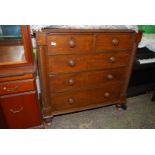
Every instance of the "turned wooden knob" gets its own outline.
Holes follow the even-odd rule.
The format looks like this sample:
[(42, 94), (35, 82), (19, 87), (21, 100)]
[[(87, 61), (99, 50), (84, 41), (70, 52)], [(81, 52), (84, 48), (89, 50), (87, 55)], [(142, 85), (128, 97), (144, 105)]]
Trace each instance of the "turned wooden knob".
[(73, 86), (75, 84), (75, 80), (71, 78), (71, 79), (68, 80), (68, 84), (71, 86)]
[(69, 98), (68, 100), (69, 104), (74, 104), (75, 102), (73, 98)]
[(112, 45), (114, 46), (118, 46), (119, 42), (120, 41), (116, 38), (112, 39)]
[(73, 60), (69, 60), (68, 63), (68, 64), (70, 67), (74, 67), (76, 64), (77, 63)]
[(116, 60), (116, 58), (114, 57), (110, 57), (109, 60), (111, 62), (115, 62)]
[(112, 74), (108, 74), (107, 77), (108, 80), (112, 80), (113, 79), (113, 75)]
[(109, 91), (108, 93), (107, 91), (104, 95), (105, 97), (109, 97), (110, 95)]
[(74, 48), (76, 45), (75, 39), (74, 38), (70, 38), (69, 42), (68, 43), (70, 48)]

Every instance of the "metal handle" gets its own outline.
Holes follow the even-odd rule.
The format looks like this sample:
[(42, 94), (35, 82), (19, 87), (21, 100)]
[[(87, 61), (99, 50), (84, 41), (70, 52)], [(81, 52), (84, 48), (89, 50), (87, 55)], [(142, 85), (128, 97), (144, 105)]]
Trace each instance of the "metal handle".
[(118, 46), (119, 42), (120, 41), (116, 38), (114, 38), (113, 40), (112, 38), (112, 43), (114, 46)]
[(74, 104), (75, 102), (76, 101), (72, 98), (69, 98), (68, 100), (69, 104)]
[(114, 78), (112, 74), (108, 74), (107, 77), (108, 80), (112, 80)]
[(111, 62), (116, 62), (116, 58), (114, 57), (110, 57), (109, 60)]
[(71, 86), (73, 86), (75, 84), (75, 80), (71, 78), (71, 79), (68, 80), (68, 84)]
[(14, 114), (18, 113), (22, 111), (24, 107), (22, 107), (18, 110), (10, 109), (10, 113), (11, 112)]
[(69, 43), (68, 41), (69, 45), (70, 48), (74, 48), (76, 45), (75, 39), (74, 38), (70, 38)]
[(108, 93), (107, 91), (104, 95), (105, 97), (109, 97), (110, 95), (109, 91)]
[(76, 64), (77, 63), (73, 60), (69, 60), (68, 63), (68, 64), (70, 67), (74, 67)]
[(4, 85), (3, 90), (8, 92), (12, 92), (16, 91), (19, 87), (20, 86), (16, 86), (13, 88), (7, 88), (7, 86), (5, 86)]

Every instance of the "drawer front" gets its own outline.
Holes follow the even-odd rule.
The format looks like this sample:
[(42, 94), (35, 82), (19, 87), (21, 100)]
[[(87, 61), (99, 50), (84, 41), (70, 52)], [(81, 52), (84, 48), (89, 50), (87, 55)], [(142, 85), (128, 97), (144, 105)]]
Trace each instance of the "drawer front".
[(133, 44), (133, 35), (131, 34), (124, 34), (120, 33), (122, 34), (114, 33), (109, 33), (105, 34), (98, 34), (96, 37), (96, 49), (97, 51), (106, 50), (119, 49), (123, 49), (128, 50), (126, 49), (131, 49)]
[(63, 93), (56, 94), (52, 96), (51, 97), (53, 111), (56, 112), (66, 110), (71, 110), (78, 108), (84, 108), (84, 107), (93, 105), (98, 104), (106, 104), (118, 101), (119, 99), (120, 92), (122, 85), (121, 83), (117, 83), (110, 85), (110, 84), (105, 86), (104, 88), (93, 89), (81, 91), (75, 91)]
[(17, 76), (1, 77), (0, 79), (0, 82), (5, 82), (18, 80), (31, 79), (33, 78), (33, 74), (26, 74)]
[(74, 54), (78, 52), (78, 53), (80, 52), (84, 52), (88, 53), (88, 52), (93, 50), (93, 35), (78, 35), (80, 34), (74, 35), (67, 35), (67, 34), (62, 35), (56, 34), (58, 35), (54, 35), (48, 36), (48, 54), (61, 54), (74, 53)]
[(28, 128), (40, 125), (41, 123), (40, 115), (37, 100), (36, 93), (34, 92), (29, 92), (31, 93), (26, 93), (15, 95), (9, 95), (1, 96), (0, 99), (0, 106), (4, 115), (6, 123), (8, 128)]
[(68, 91), (69, 90), (76, 90), (88, 88), (95, 88), (104, 87), (105, 83), (110, 83), (122, 81), (124, 80), (124, 77), (126, 72), (126, 68), (119, 68), (115, 69), (112, 69), (104, 71), (95, 71), (76, 73), (64, 74), (60, 75), (56, 75), (50, 76), (49, 80), (50, 82), (50, 90), (52, 93)]
[(29, 79), (27, 80), (12, 81), (8, 82), (1, 82), (0, 85), (0, 95), (10, 94), (14, 93), (18, 93), (21, 92), (34, 90), (34, 81), (33, 79)]
[(111, 52), (104, 54), (102, 53), (98, 54), (80, 55), (68, 55), (50, 56), (48, 59), (48, 68), (49, 72), (59, 73), (64, 72), (71, 72), (82, 71), (98, 69), (106, 69), (119, 67), (126, 66), (128, 65), (129, 57), (129, 53), (125, 51), (126, 52)]

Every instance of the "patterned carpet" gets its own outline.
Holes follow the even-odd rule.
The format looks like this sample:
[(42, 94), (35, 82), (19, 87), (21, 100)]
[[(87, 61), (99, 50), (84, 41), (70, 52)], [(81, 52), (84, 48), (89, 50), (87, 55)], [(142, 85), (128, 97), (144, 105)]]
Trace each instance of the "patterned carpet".
[(149, 94), (141, 95), (136, 97), (128, 98), (127, 103), (128, 109), (125, 111), (122, 110), (120, 111), (115, 108), (115, 106), (111, 106), (80, 112), (69, 114), (54, 117), (51, 123), (51, 125), (45, 125), (46, 129), (154, 129), (155, 127), (155, 102), (152, 102), (151, 99), (152, 94), (151, 93)]

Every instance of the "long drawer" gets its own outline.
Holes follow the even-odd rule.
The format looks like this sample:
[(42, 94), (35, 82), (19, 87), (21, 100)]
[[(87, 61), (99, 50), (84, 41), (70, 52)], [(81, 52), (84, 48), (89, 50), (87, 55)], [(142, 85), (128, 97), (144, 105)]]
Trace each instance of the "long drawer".
[(93, 105), (98, 104), (107, 104), (111, 102), (116, 102), (118, 99), (120, 95), (120, 91), (122, 86), (122, 83), (116, 83), (114, 84), (107, 84), (103, 87), (105, 88), (92, 89), (77, 91), (68, 92), (62, 93), (53, 94), (51, 95), (52, 109), (54, 112), (66, 110), (71, 110), (78, 108), (84, 108), (84, 107)]
[(15, 81), (3, 82), (0, 83), (0, 95), (4, 95), (9, 94), (22, 92), (34, 90), (35, 89), (34, 86), (34, 80), (32, 79), (29, 79), (25, 80), (19, 80)]
[(101, 71), (94, 71), (86, 72), (74, 73), (55, 75), (49, 76), (49, 78), (50, 92), (54, 93), (58, 92), (62, 92), (70, 90), (76, 90), (88, 88), (97, 88), (102, 87), (106, 84), (104, 83), (109, 83), (123, 81), (125, 76), (126, 68), (124, 67), (122, 68), (112, 69)]
[(129, 57), (129, 52), (125, 51), (120, 51), (118, 52), (113, 52), (93, 54), (83, 55), (85, 54), (77, 55), (65, 55), (49, 56), (48, 59), (48, 71), (51, 72), (57, 73), (66, 72), (71, 72), (82, 71), (100, 69), (107, 69), (121, 67), (126, 66), (128, 65)]

